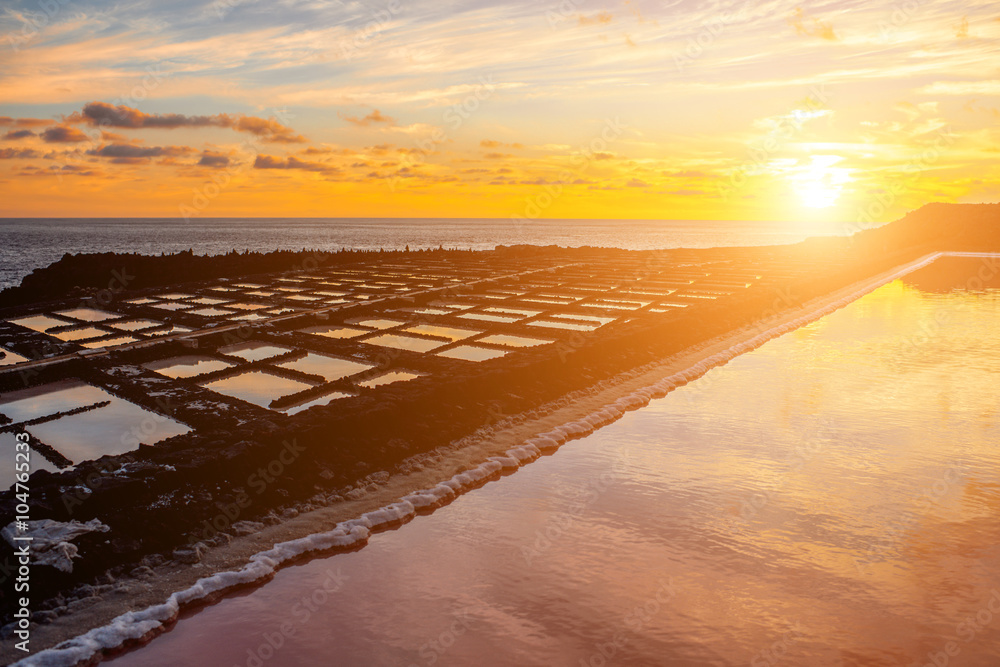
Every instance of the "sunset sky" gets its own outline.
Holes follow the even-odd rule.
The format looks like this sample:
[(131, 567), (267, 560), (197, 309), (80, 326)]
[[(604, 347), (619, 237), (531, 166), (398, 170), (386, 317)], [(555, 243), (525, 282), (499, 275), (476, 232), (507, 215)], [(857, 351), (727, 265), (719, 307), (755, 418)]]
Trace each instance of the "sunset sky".
[(505, 2), (402, 0), (351, 2), (240, 0), (94, 3), (83, 0), (4, 2), (0, 22), (0, 216), (296, 216), (601, 218), (886, 221), (929, 201), (1000, 201), (1000, 6), (993, 0), (958, 2), (936, 0), (787, 2), (599, 1)]

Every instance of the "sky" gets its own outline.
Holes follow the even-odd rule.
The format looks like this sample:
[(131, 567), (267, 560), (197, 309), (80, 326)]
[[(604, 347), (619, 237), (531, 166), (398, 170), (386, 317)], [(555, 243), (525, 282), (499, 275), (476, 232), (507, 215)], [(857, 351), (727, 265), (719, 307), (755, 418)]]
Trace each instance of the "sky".
[(895, 218), (927, 202), (990, 202), (1000, 200), (1000, 6), (994, 1), (754, 1), (541, 0), (488, 3), (472, 0), (376, 0), (361, 2), (278, 0), (148, 1), (6, 0), (0, 4), (0, 217), (435, 217), (795, 220), (863, 228)]

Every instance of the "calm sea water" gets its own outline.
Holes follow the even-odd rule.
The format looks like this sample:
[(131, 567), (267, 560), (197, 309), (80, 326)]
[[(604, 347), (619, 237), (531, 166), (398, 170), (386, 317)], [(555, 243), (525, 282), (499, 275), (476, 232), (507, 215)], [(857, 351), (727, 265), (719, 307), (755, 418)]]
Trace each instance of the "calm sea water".
[(198, 254), (217, 254), (237, 250), (309, 249), (314, 250), (423, 248), (493, 249), (496, 245), (520, 244), (615, 247), (633, 249), (767, 245), (794, 243), (811, 236), (844, 233), (841, 226), (818, 227), (789, 222), (704, 221), (540, 220), (518, 226), (507, 220), (475, 219), (361, 219), (303, 218), (273, 219), (209, 218), (186, 221), (179, 219), (0, 219), (0, 288), (15, 285), (32, 270), (52, 263), (67, 253), (117, 252), (170, 253), (191, 249)]
[(1000, 290), (964, 290), (980, 263), (956, 261), (945, 274), (933, 266), (889, 284), (815, 323), (771, 341), (605, 428), (395, 531), (374, 535), (365, 549), (285, 569), (261, 587), (199, 611), (147, 646), (118, 659), (115, 665), (152, 667), (177, 665), (553, 665), (600, 667), (604, 665), (1000, 665), (1000, 295)]

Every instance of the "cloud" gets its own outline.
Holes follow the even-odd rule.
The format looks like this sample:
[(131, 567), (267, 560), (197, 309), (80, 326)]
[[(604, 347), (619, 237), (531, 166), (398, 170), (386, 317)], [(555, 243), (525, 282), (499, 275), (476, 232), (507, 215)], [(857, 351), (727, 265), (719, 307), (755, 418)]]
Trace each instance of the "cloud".
[(0, 149), (0, 159), (27, 159), (39, 157), (39, 154), (36, 150), (29, 149), (2, 148), (4, 149)]
[(130, 140), (125, 136), (121, 134), (111, 132), (101, 131), (101, 140), (105, 142), (118, 143), (126, 143)]
[(220, 153), (204, 150), (198, 163), (199, 166), (205, 166), (215, 168), (222, 168), (227, 167), (230, 163), (230, 158), (226, 155)]
[(668, 172), (663, 172), (664, 176), (675, 178), (705, 178), (709, 176), (707, 172), (696, 170), (682, 170), (684, 171)]
[(812, 17), (807, 17), (802, 7), (797, 7), (790, 18), (788, 18), (788, 23), (794, 27), (798, 35), (813, 36), (832, 41), (836, 41), (838, 38), (832, 26), (829, 22), (824, 22)]
[(331, 154), (347, 156), (352, 156), (358, 154), (355, 150), (347, 148), (334, 148), (325, 146), (320, 147), (311, 146), (299, 152), (302, 154), (307, 155), (324, 155)]
[(513, 157), (512, 154), (508, 154), (496, 152), (489, 152), (483, 156), (487, 159), (504, 159), (508, 158)]
[(1000, 95), (1000, 80), (984, 80), (982, 81), (971, 81), (937, 82), (924, 87), (919, 90), (920, 93), (927, 95)]
[(275, 156), (260, 154), (256, 157), (253, 167), (256, 169), (268, 169), (299, 170), (324, 173), (333, 173), (339, 171), (336, 167), (310, 162), (303, 161), (292, 156), (285, 159)]
[[(306, 138), (301, 135), (296, 135), (292, 129), (283, 125), (273, 118), (267, 119), (250, 116), (236, 116), (231, 127), (237, 131), (250, 133), (260, 137), (266, 142), (273, 143), (306, 143)], [(222, 114), (221, 117), (231, 118)]]
[(969, 21), (967, 16), (963, 16), (961, 22), (956, 26), (954, 26), (956, 38), (961, 39), (966, 39), (969, 35)]
[(378, 109), (375, 109), (365, 117), (361, 118), (346, 116), (340, 116), (345, 120), (359, 127), (366, 127), (371, 125), (374, 123), (383, 123), (387, 125), (391, 125), (395, 123), (395, 119), (391, 117), (383, 115)]
[(577, 14), (577, 16), (579, 25), (583, 26), (597, 24), (609, 24), (613, 19), (613, 15), (607, 11), (603, 11), (592, 15)]
[(149, 114), (125, 105), (113, 105), (102, 102), (92, 102), (85, 105), (82, 111), (73, 113), (64, 120), (70, 123), (84, 123), (91, 126), (127, 128), (132, 129), (166, 129), (211, 127), (230, 128), (236, 131), (249, 133), (261, 137), (263, 141), (274, 143), (305, 143), (307, 140), (273, 118), (263, 118), (239, 114), (225, 114), (190, 116), (182, 114)]
[(42, 140), (48, 143), (76, 143), (88, 140), (88, 136), (78, 129), (62, 125), (58, 125), (53, 127), (47, 128), (41, 133)]
[(137, 129), (144, 128), (174, 129), (182, 127), (205, 127), (212, 126), (227, 127), (232, 124), (228, 116), (221, 115), (213, 116), (188, 116), (181, 114), (148, 114), (139, 110), (123, 105), (116, 106), (102, 102), (93, 102), (85, 105), (82, 112), (76, 112), (67, 118), (67, 122), (84, 123), (93, 126), (105, 126)]
[(2, 116), (0, 119), (0, 126), (5, 125), (15, 125), (21, 127), (40, 127), (53, 124), (55, 121), (47, 119), (23, 118), (16, 119), (11, 117)]
[(129, 144), (106, 144), (97, 149), (87, 150), (87, 155), (110, 158), (112, 163), (119, 164), (141, 164), (147, 162), (154, 157), (173, 157), (191, 153), (194, 149), (184, 146), (148, 147)]
[(51, 170), (57, 170), (63, 172), (68, 172), (68, 175), (89, 176), (97, 175), (97, 172), (94, 171), (87, 168), (76, 165), (65, 165), (60, 168), (55, 166), (50, 167)]
[(626, 184), (627, 187), (649, 187), (649, 184), (639, 179), (634, 178), (629, 180)]
[(504, 143), (499, 141), (493, 140), (485, 139), (480, 142), (480, 146), (484, 148), (493, 148), (506, 147), (519, 149), (525, 147), (520, 143)]
[(18, 140), (23, 139), (28, 137), (37, 136), (36, 133), (30, 130), (13, 130), (6, 133), (3, 138), (5, 140)]

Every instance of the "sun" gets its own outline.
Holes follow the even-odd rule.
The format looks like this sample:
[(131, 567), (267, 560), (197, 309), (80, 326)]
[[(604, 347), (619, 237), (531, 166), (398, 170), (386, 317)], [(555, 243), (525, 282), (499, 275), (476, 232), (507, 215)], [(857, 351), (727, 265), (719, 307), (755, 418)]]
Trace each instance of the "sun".
[(845, 184), (851, 181), (851, 170), (847, 168), (834, 166), (844, 158), (834, 155), (815, 155), (810, 157), (810, 163), (801, 167), (794, 172), (791, 178), (795, 189), (803, 205), (810, 208), (821, 209), (829, 208), (835, 205), (840, 197)]

